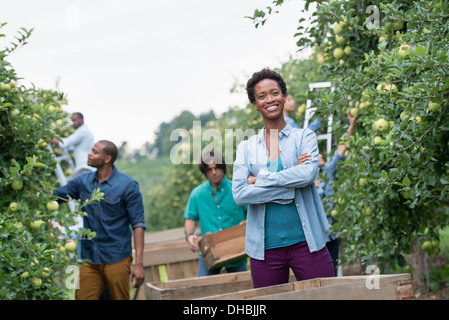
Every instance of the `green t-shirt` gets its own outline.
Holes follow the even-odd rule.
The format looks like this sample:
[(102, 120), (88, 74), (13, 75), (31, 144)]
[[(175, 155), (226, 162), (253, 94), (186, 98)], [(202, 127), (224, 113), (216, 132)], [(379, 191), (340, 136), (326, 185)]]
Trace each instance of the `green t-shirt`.
[[(235, 203), (232, 193), (232, 182), (225, 177), (219, 187), (218, 185), (215, 200), (215, 193), (209, 181), (203, 183), (192, 190), (184, 213), (184, 217), (195, 221), (199, 221), (202, 235), (208, 232), (213, 233), (237, 225), (246, 219), (247, 206), (240, 206)], [(241, 263), (233, 263), (232, 266), (242, 264)]]

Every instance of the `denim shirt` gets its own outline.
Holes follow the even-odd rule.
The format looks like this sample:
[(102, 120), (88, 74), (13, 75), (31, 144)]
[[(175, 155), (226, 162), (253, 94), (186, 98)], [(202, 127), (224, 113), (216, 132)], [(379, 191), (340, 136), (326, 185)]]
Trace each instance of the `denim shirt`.
[[(79, 199), (83, 202), (90, 197), (93, 190), (99, 188), (104, 194), (104, 200), (101, 200), (99, 204), (91, 204), (82, 208), (88, 215), (83, 217), (84, 227), (96, 232), (96, 236), (91, 240), (81, 239), (81, 258), (90, 260), (89, 262), (93, 264), (111, 264), (121, 261), (131, 254), (132, 228), (141, 227), (145, 229), (144, 214), (144, 210), (141, 193), (137, 181), (131, 177), (118, 171), (114, 165), (113, 171), (108, 179), (100, 183), (97, 178), (96, 172), (89, 172), (76, 177), (66, 185), (54, 191), (54, 195), (64, 198), (68, 195), (74, 199)], [(63, 202), (59, 198), (58, 202)]]
[[(329, 224), (320, 198), (316, 187), (314, 183), (318, 174), (318, 146), (316, 134), (311, 129), (301, 129), (293, 128), (288, 123), (280, 133), (279, 146), (281, 161), (284, 166), (284, 170), (277, 172), (269, 172), (267, 168), (268, 150), (265, 143), (265, 129), (260, 130), (258, 134), (239, 144), (233, 170), (232, 190), (235, 201), (238, 205), (248, 205), (245, 248), (246, 253), (251, 257), (258, 260), (264, 260), (265, 209), (267, 203), (272, 202), (286, 204), (294, 200), (303, 228), (309, 250), (313, 252), (320, 250), (325, 246)], [(304, 151), (311, 155), (311, 160), (297, 166), (297, 159)], [(247, 178), (250, 174), (257, 177), (256, 184), (247, 184)]]
[[(327, 198), (326, 197), (334, 193), (333, 190), (332, 185), (334, 181), (337, 166), (339, 161), (343, 161), (347, 158), (343, 155), (338, 154), (338, 150), (335, 150), (334, 154), (330, 162), (325, 165), (321, 170), (326, 176), (326, 181), (320, 180), (319, 186), (317, 187), (318, 193), (325, 207), (327, 204), (328, 212), (334, 207), (333, 203), (326, 202)], [(336, 221), (328, 213), (328, 220), (331, 225)], [(330, 233), (329, 236), (328, 241), (336, 239), (334, 234)]]

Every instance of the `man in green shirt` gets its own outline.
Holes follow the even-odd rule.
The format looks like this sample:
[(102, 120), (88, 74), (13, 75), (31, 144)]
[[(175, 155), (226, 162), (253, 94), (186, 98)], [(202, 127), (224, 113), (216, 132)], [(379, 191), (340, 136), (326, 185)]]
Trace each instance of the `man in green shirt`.
[[(213, 233), (239, 224), (246, 219), (246, 206), (238, 206), (235, 202), (232, 193), (232, 182), (225, 177), (226, 171), (226, 165), (222, 156), (216, 152), (210, 151), (203, 155), (199, 168), (208, 180), (192, 190), (185, 210), (184, 217), (186, 218), (185, 225), (186, 240), (191, 250), (197, 253), (198, 249), (196, 244), (198, 237), (194, 234), (197, 220), (199, 221), (202, 235), (208, 232)], [(208, 270), (205, 265), (203, 258), (200, 253), (197, 277), (218, 274), (222, 268)], [(225, 266), (227, 272), (238, 272), (247, 270), (246, 263), (246, 258)]]

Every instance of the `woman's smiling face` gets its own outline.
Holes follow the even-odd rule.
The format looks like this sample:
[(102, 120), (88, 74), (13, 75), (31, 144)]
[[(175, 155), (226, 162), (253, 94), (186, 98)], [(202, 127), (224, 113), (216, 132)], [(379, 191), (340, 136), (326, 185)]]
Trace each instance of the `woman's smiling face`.
[(254, 88), (254, 95), (255, 99), (254, 106), (256, 110), (260, 112), (263, 118), (269, 120), (278, 118), (279, 116), (283, 116), (283, 110), (285, 102), (285, 97), (282, 93), (281, 89), (277, 81), (270, 79), (264, 79), (256, 84)]

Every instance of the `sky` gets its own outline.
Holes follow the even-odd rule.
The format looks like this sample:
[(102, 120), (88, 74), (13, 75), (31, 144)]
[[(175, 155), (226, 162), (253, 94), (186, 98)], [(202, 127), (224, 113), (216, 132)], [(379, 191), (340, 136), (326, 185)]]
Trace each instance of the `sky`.
[(218, 115), (233, 106), (245, 107), (248, 102), (245, 92), (229, 93), (235, 81), (244, 84), (252, 73), (266, 67), (278, 67), (291, 56), (305, 57), (306, 53), (297, 52), (295, 34), (299, 19), (309, 14), (301, 12), (306, 2), (302, 0), (290, 0), (279, 8), (279, 13), (271, 16), (263, 27), (255, 28), (251, 20), (243, 17), (252, 15), (255, 9), (262, 9), (272, 5), (272, 0), (129, 0), (125, 1), (85, 0), (26, 0), (10, 1), (0, 0), (0, 22), (8, 22), (1, 32), (8, 36), (0, 39), (0, 48), (7, 46), (21, 27), (35, 30), (26, 45), (14, 52), (8, 59), (25, 85), (34, 84), (37, 88), (50, 89), (57, 88), (65, 93), (69, 104), (63, 108), (68, 112), (81, 112), (96, 140), (107, 139), (119, 145), (126, 140), (131, 148), (139, 148), (147, 141), (154, 142), (154, 133), (163, 121), (168, 122), (185, 109), (196, 115), (213, 110)]

